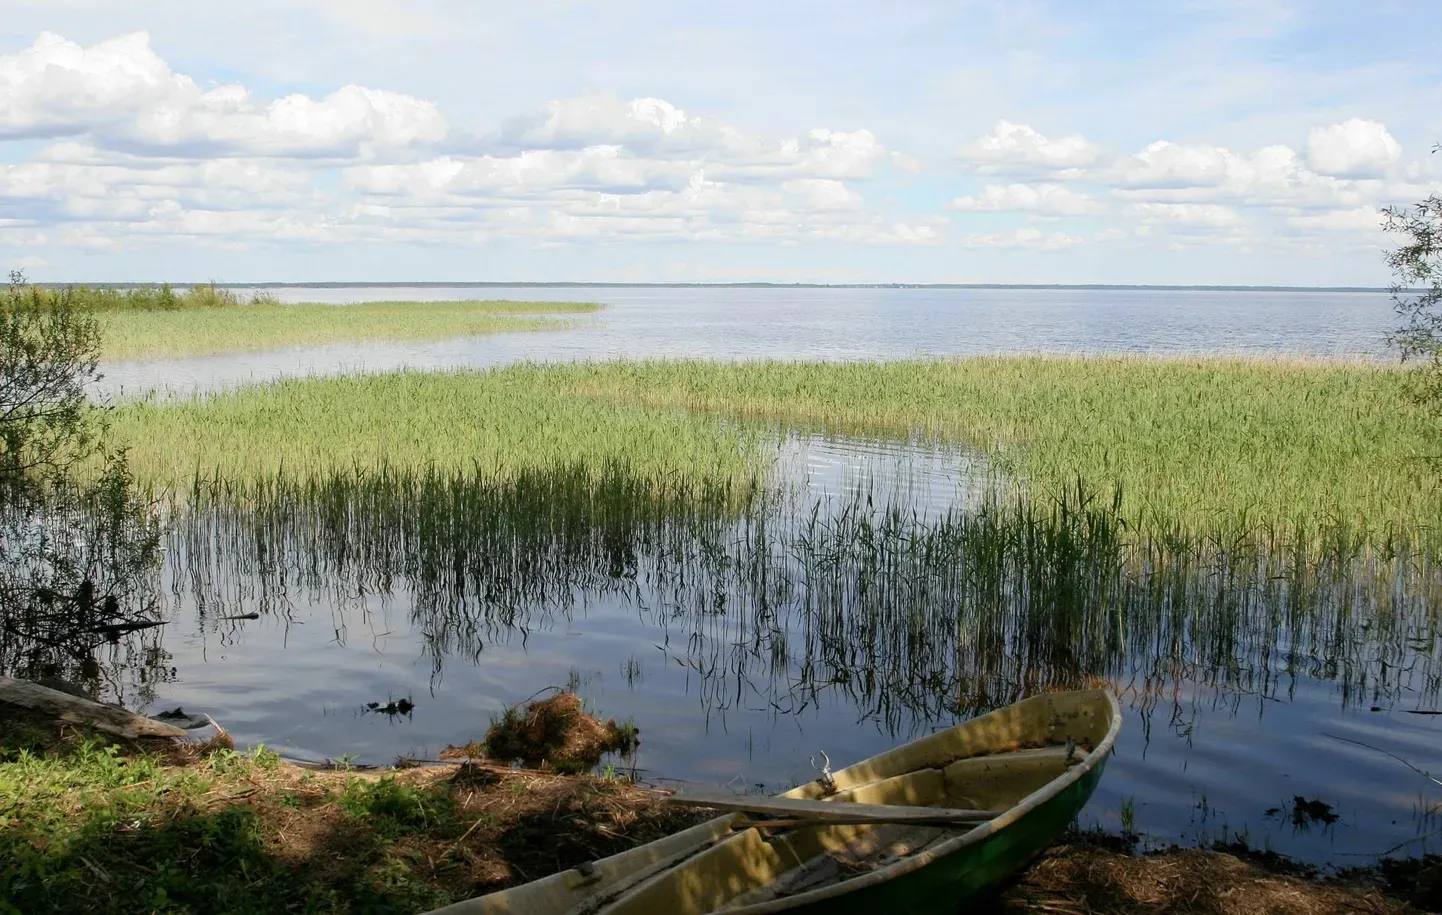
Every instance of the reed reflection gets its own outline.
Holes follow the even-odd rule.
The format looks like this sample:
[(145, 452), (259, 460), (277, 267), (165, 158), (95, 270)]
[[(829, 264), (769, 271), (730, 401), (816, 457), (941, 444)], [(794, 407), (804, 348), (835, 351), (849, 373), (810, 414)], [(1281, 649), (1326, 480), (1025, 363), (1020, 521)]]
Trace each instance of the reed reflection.
[(1336, 682), (1343, 706), (1397, 701), (1407, 692), (1434, 706), (1439, 690), (1436, 568), (1430, 556), (1369, 546), (1339, 530), (1319, 532), (1305, 547), (1264, 530), (1218, 538), (1139, 536), (1123, 521), (1119, 499), (1077, 488), (1029, 497), (995, 487), (972, 504), (934, 508), (870, 479), (822, 494), (764, 484), (637, 478), (618, 466), (529, 472), (502, 484), (463, 475), (360, 473), (317, 483), (272, 482), (243, 492), (197, 485), (172, 519), (167, 567), (173, 598), (194, 605), (213, 628), (234, 638), (246, 612), (291, 619), (305, 607), (329, 607), (340, 640), (380, 603), (402, 609), (423, 640), (435, 684), (448, 664), (479, 662), (488, 647), (523, 642), (528, 633), (602, 606), (630, 611), (646, 636), (696, 674), (697, 693), (707, 714), (760, 700), (778, 716), (797, 714), (833, 693), (898, 736), (1013, 701), (1036, 691), (1112, 682), (1146, 711), (1163, 703), (1184, 718), (1182, 683), (1201, 684), (1217, 704), (1251, 696), (1284, 700), (1302, 677)]

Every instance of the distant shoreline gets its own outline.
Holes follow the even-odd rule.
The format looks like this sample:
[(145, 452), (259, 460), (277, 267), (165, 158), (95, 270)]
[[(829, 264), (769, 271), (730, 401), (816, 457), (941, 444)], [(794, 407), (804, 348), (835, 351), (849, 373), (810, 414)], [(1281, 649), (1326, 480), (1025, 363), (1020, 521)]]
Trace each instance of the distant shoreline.
[[(1279, 292), (1389, 293), (1393, 290), (1386, 287), (1335, 286), (1117, 284), (1015, 284), (993, 283), (795, 283), (749, 282), (725, 283), (522, 282), (467, 281), (463, 282), (418, 281), (414, 282), (330, 282), (220, 282), (212, 284), (221, 288), (266, 289), (293, 288), (349, 289), (354, 288), (763, 288), (796, 289), (924, 289), (1033, 290)], [(87, 282), (83, 283), (45, 282), (33, 284), (44, 287), (63, 287), (67, 285), (80, 285), (128, 288), (157, 284), (164, 281), (150, 282)], [(208, 281), (195, 282), (170, 281), (173, 286), (211, 285)], [(1408, 294), (1425, 290), (1402, 290)]]

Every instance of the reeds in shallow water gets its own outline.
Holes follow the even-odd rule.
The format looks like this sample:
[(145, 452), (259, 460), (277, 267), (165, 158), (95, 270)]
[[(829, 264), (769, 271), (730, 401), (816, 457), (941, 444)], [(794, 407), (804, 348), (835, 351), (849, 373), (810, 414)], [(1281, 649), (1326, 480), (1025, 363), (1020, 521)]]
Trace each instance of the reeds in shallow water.
[(1436, 699), (1440, 681), (1431, 652), (1439, 637), (1438, 576), (1427, 557), (1360, 546), (1350, 553), (1292, 553), (1245, 538), (1220, 550), (1214, 541), (1140, 538), (1128, 528), (1115, 493), (1103, 499), (1077, 483), (1050, 499), (995, 493), (971, 507), (925, 512), (864, 486), (810, 501), (757, 486), (711, 486), (641, 478), (614, 467), (537, 471), (486, 483), (467, 476), (351, 477), (247, 491), (257, 501), (243, 509), (222, 490), (203, 490), (172, 534), (171, 562), (178, 589), (201, 607), (289, 614), (294, 600), (321, 601), (344, 618), (360, 594), (402, 595), (437, 672), (599, 601), (640, 615), (642, 625), (697, 674), (702, 703), (717, 711), (759, 695), (780, 714), (796, 713), (835, 691), (896, 732), (998, 705), (1036, 691), (1105, 680), (1134, 688), (1149, 702), (1187, 680), (1234, 694), (1274, 695), (1299, 675), (1335, 680), (1346, 703), (1411, 688)]
[(195, 475), (252, 481), (278, 470), (323, 476), (357, 467), (476, 467), (481, 474), (575, 460), (628, 462), (642, 475), (665, 472), (709, 478), (749, 473), (766, 458), (755, 450), (756, 430), (840, 433), (971, 448), (1014, 485), (1045, 501), (1079, 478), (1090, 491), (1121, 492), (1120, 520), (1151, 540), (1211, 538), (1225, 544), (1240, 537), (1326, 549), (1329, 540), (1360, 538), (1381, 549), (1426, 547), (1438, 538), (1442, 494), (1428, 456), (1437, 453), (1434, 425), (1406, 398), (1404, 374), (1390, 367), (1275, 360), (1000, 357), (857, 364), (654, 362), (512, 367), (489, 371), (292, 380), (184, 402), (128, 406), (115, 417), (116, 437), (131, 444), (131, 462), (142, 480), (181, 484)]

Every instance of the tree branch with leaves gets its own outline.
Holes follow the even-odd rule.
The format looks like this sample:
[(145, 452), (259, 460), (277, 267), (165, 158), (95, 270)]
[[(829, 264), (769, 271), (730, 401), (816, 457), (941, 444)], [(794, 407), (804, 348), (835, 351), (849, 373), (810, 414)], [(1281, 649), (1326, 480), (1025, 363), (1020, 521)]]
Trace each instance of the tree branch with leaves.
[[(1404, 362), (1413, 364), (1417, 394), (1424, 404), (1442, 407), (1442, 196), (1434, 194), (1408, 207), (1388, 207), (1383, 210), (1385, 231), (1400, 238), (1399, 246), (1388, 253), (1386, 259), (1395, 279), (1391, 290), (1396, 311), (1404, 324), (1389, 337), (1389, 344), (1398, 349)], [(1432, 151), (1442, 150), (1441, 144)]]

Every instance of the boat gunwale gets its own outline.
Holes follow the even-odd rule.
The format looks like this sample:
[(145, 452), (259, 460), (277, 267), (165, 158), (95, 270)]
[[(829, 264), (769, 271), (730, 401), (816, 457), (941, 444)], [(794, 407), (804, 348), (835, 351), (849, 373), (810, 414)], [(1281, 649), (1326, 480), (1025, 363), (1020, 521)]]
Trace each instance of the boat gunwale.
[[(1112, 751), (1122, 725), (1122, 712), (1116, 697), (1110, 689), (1100, 688), (1094, 691), (1100, 695), (1110, 711), (1111, 720), (1106, 734), (1091, 751), (1076, 764), (1027, 796), (1000, 816), (917, 854), (905, 857), (877, 870), (804, 893), (727, 910), (728, 915), (764, 915), (809, 905), (883, 883), (916, 871), (1000, 832), (1064, 791), (1102, 763)], [(963, 727), (970, 722), (962, 722), (954, 727)]]

